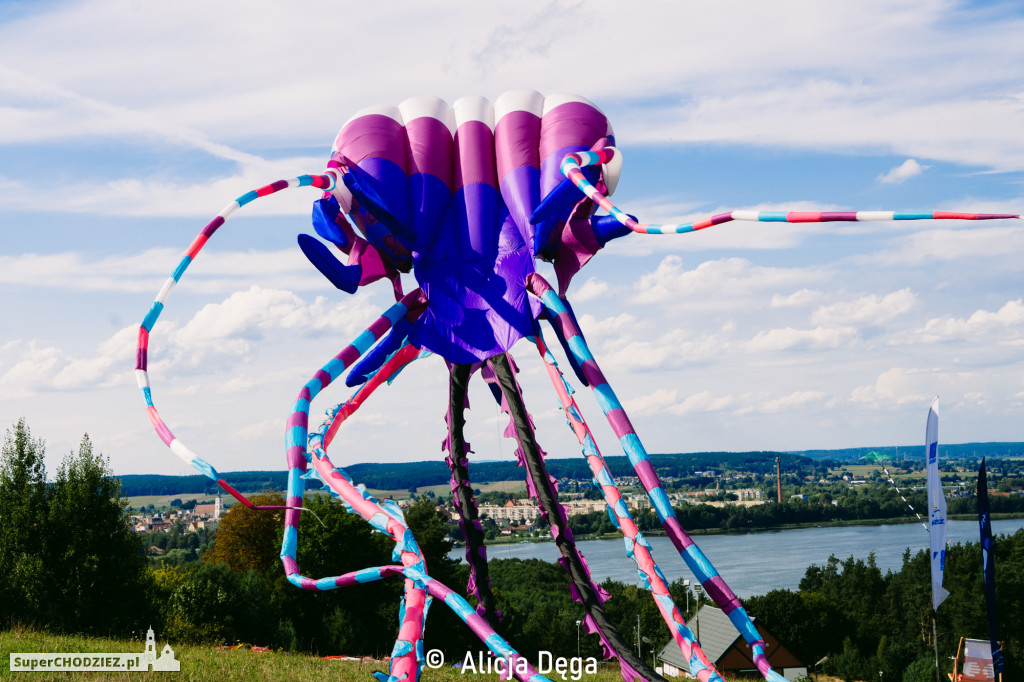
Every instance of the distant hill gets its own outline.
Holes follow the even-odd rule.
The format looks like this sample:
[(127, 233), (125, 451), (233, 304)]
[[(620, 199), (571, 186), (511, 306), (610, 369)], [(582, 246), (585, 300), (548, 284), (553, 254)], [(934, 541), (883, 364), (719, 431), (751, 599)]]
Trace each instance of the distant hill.
[[(763, 473), (774, 472), (776, 456), (780, 457), (784, 469), (789, 470), (813, 464), (809, 457), (790, 453), (762, 452), (728, 453), (651, 454), (650, 459), (659, 475), (680, 477), (691, 476), (695, 472), (727, 469)], [(450, 481), (450, 472), (442, 459), (430, 461), (399, 463), (360, 463), (345, 468), (356, 482), (365, 484), (368, 488), (393, 490), (443, 484)], [(216, 483), (203, 476), (121, 475), (122, 493), (127, 496), (209, 494), (220, 490)], [(224, 480), (241, 491), (284, 490), (287, 486), (287, 471), (250, 471), (221, 473)], [(476, 483), (517, 480), (524, 480), (525, 473), (514, 461), (484, 462), (474, 463), (470, 460), (470, 479)], [(546, 460), (548, 472), (556, 478), (588, 480), (593, 476), (583, 457), (570, 458), (551, 458)], [(618, 477), (635, 475), (627, 457), (606, 457), (612, 475)], [(307, 489), (318, 488), (317, 482), (307, 482)]]
[[(873, 452), (894, 460), (923, 457), (923, 444), (915, 446), (887, 446), (791, 452), (760, 451), (739, 453), (717, 452), (658, 454), (649, 457), (659, 475), (669, 477), (692, 477), (695, 472), (732, 470), (764, 474), (774, 473), (775, 458), (780, 457), (783, 472), (819, 468), (828, 464), (856, 462)], [(355, 481), (373, 489), (395, 490), (449, 483), (450, 472), (441, 458), (429, 461), (398, 463), (359, 463), (346, 468)], [(122, 475), (122, 493), (128, 496), (210, 494), (220, 490), (216, 483), (203, 476)], [(1024, 442), (995, 443), (940, 444), (940, 458), (977, 462), (983, 457), (1000, 458), (1024, 456)], [(223, 478), (236, 489), (244, 491), (285, 490), (287, 486), (287, 471), (247, 471), (222, 473)], [(475, 463), (470, 460), (470, 479), (475, 483), (524, 480), (525, 472), (512, 461), (492, 461)], [(548, 458), (546, 462), (549, 473), (557, 479), (588, 480), (593, 477), (583, 457), (568, 458)], [(613, 477), (635, 476), (627, 457), (606, 457)], [(319, 487), (316, 482), (307, 482), (307, 490)]]
[[(827, 459), (843, 462), (856, 462), (873, 452), (887, 456), (891, 460), (899, 460), (911, 458), (924, 458), (924, 442), (916, 445), (866, 447), (828, 450), (816, 450), (794, 451), (790, 453), (818, 460)], [(995, 458), (1024, 457), (1024, 442), (969, 443), (957, 444), (946, 444), (939, 442), (940, 459), (962, 459), (968, 462), (978, 462), (982, 457)]]

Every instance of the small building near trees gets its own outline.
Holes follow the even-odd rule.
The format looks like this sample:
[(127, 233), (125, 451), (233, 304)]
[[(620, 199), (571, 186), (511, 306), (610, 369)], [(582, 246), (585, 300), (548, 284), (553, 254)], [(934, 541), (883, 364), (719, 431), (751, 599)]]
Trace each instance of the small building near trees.
[[(698, 639), (706, 656), (724, 676), (761, 678), (753, 662), (751, 648), (735, 628), (729, 618), (721, 609), (703, 606), (686, 624)], [(772, 668), (789, 680), (796, 680), (807, 675), (806, 665), (787, 649), (780, 641), (753, 617), (752, 622), (765, 643), (765, 654)], [(675, 640), (670, 640), (658, 654), (662, 674), (666, 677), (692, 678), (688, 664)]]

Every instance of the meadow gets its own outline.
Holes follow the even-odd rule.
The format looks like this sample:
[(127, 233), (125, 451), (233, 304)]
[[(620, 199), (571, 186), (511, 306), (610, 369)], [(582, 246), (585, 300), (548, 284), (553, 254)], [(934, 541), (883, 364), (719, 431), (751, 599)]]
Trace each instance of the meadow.
[[(182, 663), (180, 672), (151, 673), (87, 672), (35, 672), (26, 678), (36, 682), (55, 680), (79, 682), (116, 679), (148, 679), (153, 676), (167, 676), (171, 679), (182, 682), (214, 680), (218, 682), (325, 682), (374, 680), (373, 671), (387, 671), (387, 662), (373, 662), (328, 660), (306, 654), (281, 652), (256, 652), (246, 649), (219, 651), (209, 646), (172, 644), (176, 659)], [(28, 629), (15, 628), (0, 633), (0, 677), (11, 675), (8, 661), (12, 652), (75, 653), (137, 653), (145, 650), (145, 632), (131, 640), (86, 637), (77, 635), (56, 635)], [(496, 674), (476, 674), (446, 667), (441, 669), (424, 669), (421, 680), (425, 682), (495, 682)], [(617, 663), (603, 664), (596, 674), (584, 674), (580, 679), (589, 682), (622, 682)], [(167, 643), (157, 632), (157, 651)], [(553, 672), (546, 676), (556, 681), (563, 679)], [(571, 673), (565, 679), (572, 679)]]

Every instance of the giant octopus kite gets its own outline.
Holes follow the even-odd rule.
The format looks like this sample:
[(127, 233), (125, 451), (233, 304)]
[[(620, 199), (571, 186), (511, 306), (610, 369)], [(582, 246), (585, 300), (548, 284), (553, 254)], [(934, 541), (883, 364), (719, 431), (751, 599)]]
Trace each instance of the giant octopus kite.
[[(489, 582), (483, 536), (467, 468), (467, 444), (463, 435), (468, 380), (478, 370), (511, 420), (505, 434), (516, 438), (518, 463), (526, 469), (527, 489), (550, 526), (575, 598), (583, 604), (587, 631), (598, 634), (607, 657), (618, 657), (625, 681), (663, 679), (633, 653), (602, 607), (608, 595), (593, 581), (585, 559), (577, 548), (520, 392), (510, 350), (521, 339), (537, 349), (625, 544), (693, 674), (702, 681), (723, 681), (686, 625), (648, 543), (635, 524), (542, 333), (542, 319), (551, 328), (578, 382), (590, 387), (648, 495), (669, 538), (693, 574), (750, 645), (755, 664), (766, 680), (784, 681), (767, 663), (763, 642), (736, 595), (681, 526), (629, 418), (591, 352), (565, 295), (573, 276), (610, 240), (633, 234), (679, 234), (734, 220), (773, 222), (1020, 218), (1013, 215), (950, 213), (732, 211), (688, 224), (667, 226), (639, 223), (610, 202), (622, 164), (608, 119), (597, 107), (580, 97), (521, 91), (505, 93), (493, 103), (482, 97), (464, 97), (451, 106), (432, 96), (362, 111), (341, 127), (324, 173), (281, 180), (240, 196), (204, 227), (158, 295), (140, 327), (136, 372), (153, 427), (172, 451), (244, 503), (252, 504), (171, 433), (153, 406), (147, 371), (148, 338), (171, 290), (213, 233), (242, 205), (289, 187), (313, 186), (324, 194), (313, 206), (313, 226), (320, 237), (348, 256), (344, 266), (322, 241), (300, 234), (298, 244), (314, 266), (336, 287), (348, 293), (384, 278), (392, 284), (396, 303), (316, 373), (301, 389), (286, 425), (288, 488), (281, 558), (289, 582), (306, 590), (326, 590), (401, 574), (405, 583), (399, 630), (388, 673), (375, 673), (381, 681), (418, 680), (424, 663), (422, 641), (427, 606), (433, 597), (449, 605), (518, 680), (547, 680), (494, 631), (499, 619)], [(432, 578), (400, 509), (391, 501), (378, 501), (329, 460), (326, 451), (339, 427), (384, 381), (390, 382), (408, 363), (431, 354), (442, 357), (450, 371), (446, 447), (454, 500), (461, 519), (475, 609), (461, 596)], [(317, 580), (302, 575), (296, 561), (298, 527), (306, 479), (318, 479), (353, 512), (395, 541), (395, 563)], [(348, 370), (345, 384), (358, 388), (349, 400), (330, 409), (321, 428), (308, 431), (311, 400)], [(536, 258), (553, 263), (557, 289), (535, 270)], [(412, 271), (417, 287), (406, 293), (400, 275)]]

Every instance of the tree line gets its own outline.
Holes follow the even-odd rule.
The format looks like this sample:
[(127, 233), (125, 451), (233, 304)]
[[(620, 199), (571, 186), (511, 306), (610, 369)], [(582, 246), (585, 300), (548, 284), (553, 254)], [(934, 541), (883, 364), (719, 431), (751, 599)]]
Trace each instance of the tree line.
[[(719, 453), (652, 454), (650, 458), (659, 475), (667, 477), (692, 477), (695, 472), (727, 469), (764, 475), (775, 472), (775, 457), (780, 457), (783, 472), (792, 475), (805, 475), (824, 470), (835, 462), (824, 461), (816, 462), (803, 456), (771, 452)], [(423, 487), (448, 483), (452, 474), (443, 461), (439, 460), (398, 463), (358, 463), (346, 468), (353, 478), (373, 489), (393, 490)], [(144, 474), (121, 476), (122, 492), (128, 496), (216, 493), (219, 489), (215, 483), (204, 476), (170, 476)], [(287, 472), (283, 471), (223, 472), (222, 477), (238, 490), (283, 489), (287, 486)], [(523, 480), (522, 470), (516, 461), (476, 462), (471, 461), (469, 467), (471, 480), (478, 483)], [(548, 458), (547, 467), (553, 477), (589, 481), (593, 476), (584, 458)], [(611, 472), (615, 477), (636, 476), (627, 456), (606, 457)], [(310, 480), (307, 489), (320, 485)]]

